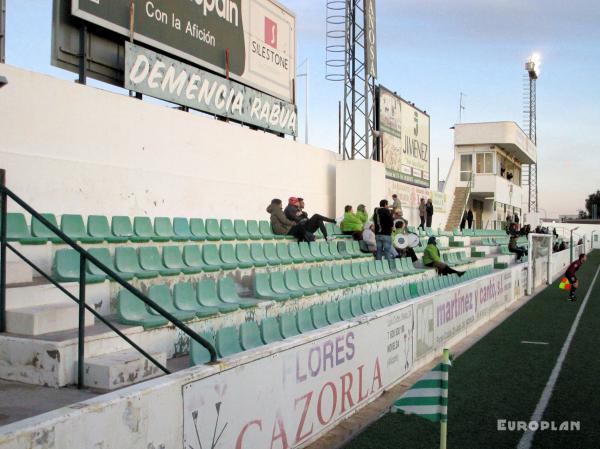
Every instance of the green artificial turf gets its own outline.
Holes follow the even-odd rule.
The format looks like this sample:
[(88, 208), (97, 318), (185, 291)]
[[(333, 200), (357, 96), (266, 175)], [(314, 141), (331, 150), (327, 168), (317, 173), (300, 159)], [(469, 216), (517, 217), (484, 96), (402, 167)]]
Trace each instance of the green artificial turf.
[[(454, 361), (449, 374), (448, 449), (493, 448), (516, 448), (523, 431), (497, 431), (498, 419), (529, 421), (558, 357), (566, 338), (600, 261), (600, 251), (595, 251), (577, 274), (580, 280), (579, 301), (575, 303), (566, 302), (566, 293), (558, 288), (558, 281), (539, 294)], [(600, 278), (596, 283), (560, 375), (544, 419), (567, 420), (581, 420), (581, 431), (565, 433), (544, 431), (536, 434), (533, 447), (541, 449), (560, 448), (585, 448), (600, 447), (600, 400), (597, 380), (600, 376), (600, 352), (597, 348), (600, 343)], [(439, 447), (439, 425), (418, 417), (399, 414), (388, 414), (371, 426), (345, 447), (349, 449), (433, 449)], [(549, 343), (545, 345), (522, 344), (523, 340)]]

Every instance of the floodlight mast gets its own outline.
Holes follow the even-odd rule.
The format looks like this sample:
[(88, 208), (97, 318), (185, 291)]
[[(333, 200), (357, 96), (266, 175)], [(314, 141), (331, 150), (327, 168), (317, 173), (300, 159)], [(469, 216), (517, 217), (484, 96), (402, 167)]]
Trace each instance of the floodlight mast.
[[(534, 53), (525, 64), (525, 68), (528, 82), (525, 86), (524, 98), (526, 102), (524, 106), (525, 122), (525, 126), (528, 136), (533, 143), (537, 146), (537, 127), (536, 123), (537, 119), (536, 106), (536, 82), (539, 76), (539, 70), (541, 63), (540, 54)], [(523, 170), (523, 183), (528, 189), (528, 212), (538, 213), (537, 162), (536, 163), (531, 164)]]

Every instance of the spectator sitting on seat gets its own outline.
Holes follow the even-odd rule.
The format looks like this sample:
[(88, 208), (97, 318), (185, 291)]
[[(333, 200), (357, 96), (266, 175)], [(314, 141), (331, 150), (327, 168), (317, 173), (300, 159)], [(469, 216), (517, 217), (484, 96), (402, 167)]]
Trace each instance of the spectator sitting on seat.
[(344, 235), (352, 235), (354, 239), (358, 241), (362, 240), (363, 224), (361, 220), (356, 215), (352, 210), (352, 205), (346, 205), (344, 209), (344, 217), (341, 223), (341, 229)]
[(279, 199), (273, 199), (266, 210), (270, 215), (270, 222), (273, 233), (279, 235), (292, 235), (300, 241), (305, 241), (305, 228), (300, 224), (288, 219), (284, 213), (282, 207), (282, 201)]
[[(409, 246), (405, 248), (399, 248), (395, 245), (394, 248), (396, 250), (398, 257), (410, 257), (413, 263), (417, 261), (418, 258), (413, 248)], [(407, 230), (404, 221), (398, 220), (394, 225), (394, 229), (392, 232), (392, 243), (396, 242), (397, 236), (401, 234), (406, 236)]]
[(392, 208), (392, 215), (394, 226), (398, 221), (402, 221), (406, 227), (408, 224), (407, 220), (403, 217), (403, 214), (402, 209), (398, 208), (394, 208), (393, 210)]
[(374, 226), (372, 222), (365, 223), (361, 241), (359, 243), (361, 251), (368, 253), (374, 254), (376, 250), (376, 240), (374, 230)]
[(510, 236), (508, 246), (509, 252), (515, 253), (517, 256), (517, 261), (518, 263), (527, 252), (527, 251), (523, 246), (518, 246), (517, 242), (519, 235), (516, 229), (516, 225), (512, 224), (508, 232)]
[[(304, 205), (304, 201), (301, 202), (297, 197), (290, 197), (287, 205), (284, 211), (286, 217), (292, 221), (302, 225), (307, 233), (314, 234), (318, 228), (327, 240), (333, 240), (334, 236), (328, 236), (324, 223), (325, 222), (336, 223), (336, 220), (317, 214), (315, 214), (308, 218), (308, 214), (303, 210)], [(312, 241), (314, 237), (311, 239), (309, 234), (304, 237)]]
[(423, 260), (423, 264), (428, 267), (434, 267), (437, 271), (438, 275), (458, 274), (459, 278), (466, 272), (462, 271), (458, 271), (451, 268), (446, 264), (441, 261), (439, 250), (436, 244), (436, 238), (432, 236), (428, 238), (428, 243), (424, 251)]
[(559, 251), (561, 251), (566, 250), (567, 246), (565, 242), (566, 241), (562, 241), (559, 246)]
[(369, 220), (368, 214), (366, 211), (366, 206), (363, 204), (358, 204), (357, 209), (356, 216), (360, 219), (363, 224), (363, 227)]

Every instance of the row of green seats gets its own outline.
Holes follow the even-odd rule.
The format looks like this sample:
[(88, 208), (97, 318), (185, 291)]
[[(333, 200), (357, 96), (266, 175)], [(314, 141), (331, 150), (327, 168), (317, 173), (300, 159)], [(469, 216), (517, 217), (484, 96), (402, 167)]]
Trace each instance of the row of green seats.
[(468, 281), (484, 275), (489, 274), (493, 271), (493, 267), (490, 264), (483, 267), (479, 267), (467, 270), (461, 278), (457, 274), (453, 274), (446, 276), (438, 276), (413, 283), (409, 285), (412, 297), (416, 297), (434, 293), (445, 288), (451, 287), (460, 283)]
[[(342, 232), (340, 227), (336, 224), (327, 222), (325, 223), (324, 224), (325, 228), (328, 234), (328, 236), (332, 236), (342, 238), (348, 238), (348, 239), (352, 238), (352, 235), (347, 235)], [(323, 238), (323, 236), (319, 229), (314, 235), (318, 238)]]
[[(88, 215), (86, 225), (81, 215), (69, 214), (61, 215), (60, 226), (54, 214), (45, 213), (41, 215), (50, 223), (74, 240), (90, 244), (107, 242), (111, 243), (138, 242), (195, 241), (294, 239), (290, 236), (273, 234), (270, 224), (266, 219), (261, 221), (251, 220), (210, 219), (175, 217), (172, 222), (169, 217), (155, 217), (154, 222), (148, 217), (134, 217), (133, 221), (127, 216), (113, 216), (110, 225), (107, 215)], [(62, 243), (61, 239), (38, 219), (33, 218), (29, 228), (22, 213), (7, 213), (7, 236), (9, 241), (17, 241), (23, 244), (42, 244), (47, 242)]]
[[(233, 312), (239, 309), (245, 309), (256, 307), (260, 300), (239, 297), (236, 284), (232, 278), (225, 277), (216, 282), (212, 279), (205, 279), (196, 283), (186, 282), (180, 282), (174, 285), (172, 293), (167, 284), (152, 285), (148, 290), (147, 297), (181, 321), (189, 321), (196, 318), (207, 318), (222, 314)], [(123, 324), (132, 325), (142, 325), (145, 329), (166, 325), (168, 321), (128, 290), (123, 289), (118, 293), (117, 305), (118, 321)]]
[(466, 256), (466, 254), (462, 251), (458, 252), (449, 252), (442, 254), (442, 259), (443, 257), (444, 262), (450, 266), (454, 266), (467, 264), (472, 262), (474, 260)]
[(453, 236), (464, 236), (477, 237), (506, 236), (506, 231), (499, 229), (500, 230), (482, 229), (463, 229), (462, 231), (459, 229), (453, 229)]
[(508, 244), (509, 239), (510, 238), (506, 236), (500, 237), (501, 236), (497, 237), (487, 237), (482, 239), (482, 245), (491, 246), (504, 245)]
[(425, 270), (415, 268), (409, 258), (394, 259), (390, 263), (386, 260), (357, 262), (342, 264), (316, 266), (296, 270), (292, 269), (284, 272), (262, 273), (256, 273), (253, 280), (254, 295), (258, 298), (279, 301), (283, 301), (339, 289), (353, 287), (358, 285), (396, 278), (407, 275), (421, 273)]
[[(401, 302), (411, 298), (410, 289), (407, 285), (378, 291), (351, 296), (338, 301), (334, 301), (324, 304), (317, 304), (307, 309), (282, 314), (277, 317), (267, 317), (259, 324), (253, 321), (245, 322), (238, 327), (232, 326), (220, 329), (215, 334), (205, 332), (202, 336), (214, 344), (219, 357), (225, 357), (268, 344), (277, 342), (340, 322), (350, 320), (354, 318)], [(207, 349), (192, 340), (190, 352), (190, 362), (192, 366), (206, 363), (210, 361), (210, 355)]]
[[(310, 243), (306, 242), (254, 243), (222, 243), (218, 245), (211, 243), (201, 245), (185, 245), (182, 250), (177, 246), (165, 246), (161, 248), (152, 246), (145, 246), (137, 248), (122, 246), (115, 248), (114, 257), (108, 248), (91, 248), (88, 253), (125, 280), (151, 278), (161, 276), (174, 276), (182, 274), (196, 274), (202, 272), (213, 272), (221, 270), (242, 269), (298, 263), (320, 262), (364, 257), (357, 242), (320, 241)], [(79, 281), (80, 254), (75, 249), (62, 249), (55, 252), (53, 270), (55, 279), (62, 282)], [(86, 283), (103, 282), (107, 277), (104, 272), (89, 260), (86, 269)]]

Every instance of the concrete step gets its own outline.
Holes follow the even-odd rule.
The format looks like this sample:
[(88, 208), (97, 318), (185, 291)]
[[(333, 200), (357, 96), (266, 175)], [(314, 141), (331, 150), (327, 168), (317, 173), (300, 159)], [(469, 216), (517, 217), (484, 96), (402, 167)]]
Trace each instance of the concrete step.
[(33, 278), (33, 269), (22, 260), (18, 260), (12, 261), (7, 258), (6, 265), (7, 280), (6, 281), (7, 285), (11, 285), (32, 282)]
[[(91, 388), (108, 391), (124, 387), (162, 375), (163, 373), (160, 369), (138, 352), (134, 350), (125, 350), (89, 358), (85, 360), (85, 385)], [(165, 352), (153, 352), (149, 354), (165, 367), (167, 357)]]
[[(61, 291), (50, 283), (43, 284), (39, 283), (30, 285), (8, 287), (6, 291), (6, 309), (9, 310), (26, 307), (32, 307), (48, 305), (69, 304), (75, 303)], [(77, 283), (63, 285), (70, 293), (77, 297), (79, 293), (79, 288)]]
[[(51, 305), (46, 305), (13, 309), (6, 312), (6, 316), (7, 332), (23, 335), (32, 336), (74, 329), (78, 327), (78, 314), (79, 312), (77, 304), (53, 304)], [(86, 311), (85, 318), (85, 326), (94, 326), (94, 316), (90, 313)]]

